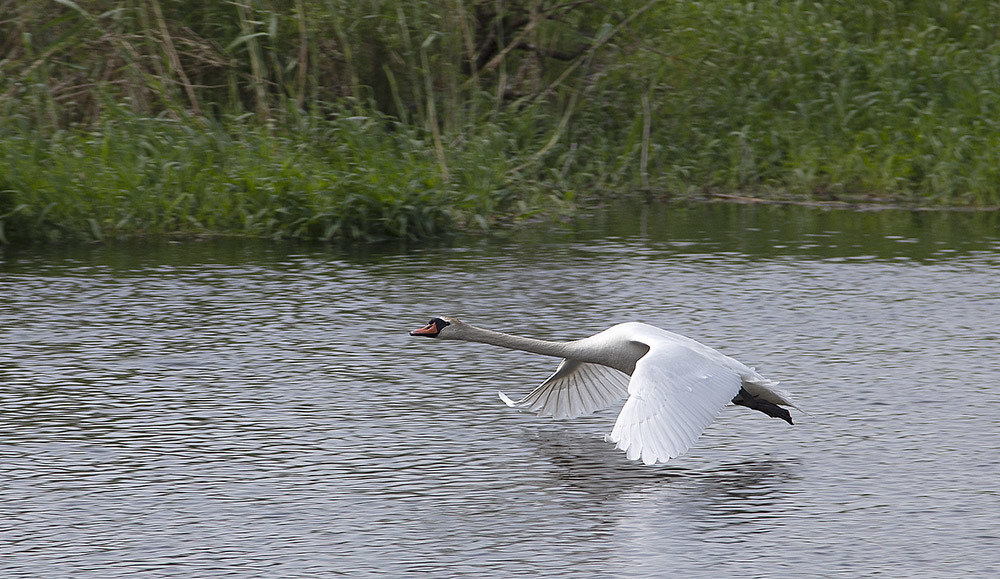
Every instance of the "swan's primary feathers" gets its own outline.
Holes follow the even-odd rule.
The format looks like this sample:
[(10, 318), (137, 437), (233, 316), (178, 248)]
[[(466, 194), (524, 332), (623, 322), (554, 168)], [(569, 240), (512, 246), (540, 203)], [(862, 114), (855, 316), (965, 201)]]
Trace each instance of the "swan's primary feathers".
[(791, 422), (791, 416), (778, 405), (793, 406), (787, 394), (775, 388), (776, 382), (768, 380), (746, 365), (692, 339), (645, 324), (633, 322), (619, 324), (590, 337), (570, 342), (552, 342), (519, 337), (478, 328), (450, 317), (437, 318), (411, 335), (479, 342), (564, 358), (556, 371), (521, 400), (515, 401), (500, 391), (499, 396), (508, 406), (558, 419), (571, 418), (591, 413), (627, 398), (608, 438), (632, 460), (640, 459), (646, 464), (664, 462), (685, 452), (729, 402), (733, 402)]

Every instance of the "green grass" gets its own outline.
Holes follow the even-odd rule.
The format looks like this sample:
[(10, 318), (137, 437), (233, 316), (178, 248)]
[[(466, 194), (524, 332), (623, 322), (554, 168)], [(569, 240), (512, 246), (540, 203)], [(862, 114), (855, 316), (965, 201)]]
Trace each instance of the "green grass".
[(677, 198), (723, 193), (796, 200), (880, 201), (925, 206), (990, 207), (1000, 203), (1000, 1), (667, 2), (565, 3), (534, 0), (499, 2), (441, 1), (240, 0), (221, 3), (156, 0), (141, 3), (55, 0), (39, 6), (13, 4), (0, 26), (0, 243), (182, 233), (217, 233), (318, 239), (433, 236), (455, 228), (482, 228), (570, 210), (577, 203), (631, 193)]
[(1000, 2), (911, 2), (905, 3), (847, 2), (753, 4), (705, 3), (689, 6), (689, 27), (672, 39), (697, 74), (682, 77), (672, 73), (676, 96), (660, 100), (679, 113), (670, 134), (709, 159), (694, 162), (713, 187), (763, 189), (802, 195), (867, 195), (933, 205), (994, 205), (998, 202), (1000, 126)]
[(383, 117), (345, 116), (332, 120), (304, 117), (295, 125), (273, 130), (233, 119), (210, 125), (159, 118), (142, 118), (123, 111), (84, 131), (60, 132), (44, 138), (29, 133), (5, 134), (0, 140), (0, 202), (6, 211), (1, 215), (3, 241), (55, 241), (179, 233), (228, 234), (311, 239), (404, 237), (415, 238), (439, 235), (452, 228), (488, 228), (500, 221), (529, 217), (539, 205), (560, 209), (566, 196), (529, 183), (513, 195), (509, 170), (517, 159), (508, 149), (504, 134), (480, 136), (445, 152), (452, 169), (449, 181), (443, 180), (436, 156), (415, 131)]

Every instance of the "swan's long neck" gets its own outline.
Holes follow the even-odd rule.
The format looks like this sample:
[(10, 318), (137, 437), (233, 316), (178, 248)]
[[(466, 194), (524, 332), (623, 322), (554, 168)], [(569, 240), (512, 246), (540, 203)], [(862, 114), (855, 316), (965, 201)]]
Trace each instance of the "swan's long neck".
[(586, 354), (580, 351), (579, 342), (556, 342), (523, 337), (484, 329), (464, 324), (461, 334), (455, 336), (456, 339), (487, 344), (545, 355), (566, 358), (580, 358), (580, 354)]

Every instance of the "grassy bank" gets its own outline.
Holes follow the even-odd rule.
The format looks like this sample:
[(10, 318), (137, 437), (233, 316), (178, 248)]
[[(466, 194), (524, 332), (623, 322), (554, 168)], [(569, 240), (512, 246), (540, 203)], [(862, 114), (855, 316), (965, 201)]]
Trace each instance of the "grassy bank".
[(214, 232), (314, 238), (435, 235), (448, 228), (487, 227), (544, 213), (559, 212), (598, 196), (643, 191), (646, 195), (686, 197), (718, 192), (790, 199), (874, 199), (923, 205), (988, 206), (1000, 204), (1000, 2), (707, 2), (627, 1), (608, 7), (599, 2), (251, 0), (211, 3), (176, 0), (68, 1), (37, 4), (0, 0), (0, 240), (9, 243), (143, 234)]
[(530, 217), (538, 206), (558, 210), (573, 196), (526, 182), (514, 196), (515, 175), (509, 172), (518, 158), (503, 135), (481, 135), (459, 147), (449, 148), (444, 161), (451, 166), (446, 180), (437, 159), (418, 131), (380, 116), (346, 115), (334, 118), (304, 116), (295, 123), (276, 128), (230, 119), (211, 124), (142, 117), (124, 111), (109, 115), (85, 131), (66, 131), (47, 136), (18, 132), (0, 140), (4, 168), (0, 178), (3, 241), (51, 241), (175, 233), (234, 234), (312, 239), (392, 237), (424, 237), (442, 234), (446, 228), (488, 228), (499, 220)]

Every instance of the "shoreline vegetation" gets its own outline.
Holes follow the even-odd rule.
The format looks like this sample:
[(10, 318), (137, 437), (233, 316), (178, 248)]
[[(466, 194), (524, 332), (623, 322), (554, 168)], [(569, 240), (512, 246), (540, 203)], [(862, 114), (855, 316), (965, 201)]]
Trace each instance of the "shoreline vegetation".
[(563, 216), (612, 196), (639, 195), (652, 199), (703, 199), (831, 205), (879, 203), (928, 208), (994, 208), (1000, 204), (1000, 1), (688, 2), (629, 0), (611, 5), (591, 0), (235, 0), (224, 2), (181, 0), (55, 0), (37, 3), (0, 0), (0, 245), (158, 235), (227, 234), (310, 239), (419, 238)]

